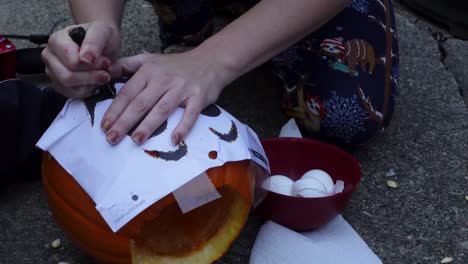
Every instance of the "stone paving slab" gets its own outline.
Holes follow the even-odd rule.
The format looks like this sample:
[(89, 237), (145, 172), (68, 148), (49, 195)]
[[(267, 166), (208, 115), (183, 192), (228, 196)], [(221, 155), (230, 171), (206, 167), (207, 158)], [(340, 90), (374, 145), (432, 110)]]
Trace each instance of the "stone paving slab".
[[(442, 258), (449, 256), (454, 258), (454, 263), (468, 263), (468, 201), (463, 197), (467, 194), (468, 180), (468, 112), (459, 91), (460, 75), (450, 69), (448, 58), (467, 43), (449, 39), (445, 44), (449, 55), (444, 65), (441, 60), (440, 43), (413, 13), (399, 6), (397, 19), (401, 56), (401, 77), (397, 102), (397, 110), (391, 125), (384, 134), (352, 154), (360, 161), (364, 173), (364, 177), (344, 214), (346, 218), (384, 263), (439, 263)], [(0, 186), (0, 263), (38, 264), (65, 261), (72, 263), (92, 263), (89, 259), (69, 241), (55, 223), (47, 207), (45, 196), (38, 179)], [(219, 103), (242, 121), (250, 125), (262, 137), (274, 137), (286, 120), (277, 107), (279, 99), (267, 67), (262, 67), (232, 84), (223, 94)], [(66, 26), (70, 21), (66, 1), (56, 0), (43, 1), (1, 0), (0, 5), (0, 32), (22, 34), (47, 32), (54, 22), (64, 17), (67, 21), (59, 26)], [(156, 20), (150, 7), (146, 2), (131, 0), (127, 9), (124, 24), (123, 55), (138, 54), (144, 47), (148, 51), (158, 51)], [(248, 263), (250, 251), (261, 223), (259, 218), (252, 216), (242, 234), (219, 263)], [(55, 238), (61, 238), (63, 245), (60, 249), (51, 249), (50, 244)], [(395, 180), (401, 186), (397, 189), (389, 189), (385, 183), (387, 179)], [(453, 63), (467, 70), (468, 61), (460, 60)], [(17, 41), (18, 47), (29, 47), (29, 43)], [(391, 170), (396, 171), (394, 176), (385, 176)]]

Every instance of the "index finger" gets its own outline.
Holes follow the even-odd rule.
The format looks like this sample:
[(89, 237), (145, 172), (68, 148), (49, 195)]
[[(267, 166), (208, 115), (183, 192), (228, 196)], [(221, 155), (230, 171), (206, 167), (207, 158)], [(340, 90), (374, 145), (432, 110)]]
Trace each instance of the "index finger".
[(124, 111), (128, 105), (145, 87), (147, 83), (144, 77), (137, 73), (125, 83), (123, 87), (118, 91), (116, 96), (109, 107), (106, 111), (102, 119), (101, 126), (104, 132), (107, 132), (109, 129), (120, 116)]

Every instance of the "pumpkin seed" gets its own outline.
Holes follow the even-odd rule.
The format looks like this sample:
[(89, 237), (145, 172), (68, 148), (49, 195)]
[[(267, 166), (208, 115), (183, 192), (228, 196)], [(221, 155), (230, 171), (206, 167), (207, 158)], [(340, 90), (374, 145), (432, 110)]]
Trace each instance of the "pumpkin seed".
[(52, 248), (59, 248), (61, 245), (61, 240), (59, 239), (54, 240), (51, 244)]
[(388, 186), (395, 189), (396, 188), (398, 188), (398, 183), (392, 180), (387, 180), (386, 182)]
[(451, 257), (446, 257), (442, 259), (440, 263), (451, 263), (454, 259)]
[(465, 195), (465, 200), (467, 200), (468, 202), (468, 195)]

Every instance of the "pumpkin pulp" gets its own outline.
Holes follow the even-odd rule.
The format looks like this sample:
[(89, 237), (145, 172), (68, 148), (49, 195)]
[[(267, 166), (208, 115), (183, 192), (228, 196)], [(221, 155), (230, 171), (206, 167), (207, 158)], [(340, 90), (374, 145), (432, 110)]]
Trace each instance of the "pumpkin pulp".
[(209, 240), (226, 220), (228, 213), (228, 209), (233, 201), (234, 197), (232, 193), (228, 188), (222, 187), (219, 191), (223, 197), (185, 214), (183, 214), (176, 203), (173, 203), (162, 210), (159, 216), (152, 221), (148, 221), (143, 224), (140, 230), (140, 234), (134, 238), (136, 247), (144, 248), (157, 255), (183, 255), (199, 248), (208, 240)]
[(147, 222), (142, 226), (140, 235), (136, 237), (132, 241), (131, 249), (132, 253), (132, 263), (137, 264), (166, 263), (209, 263), (221, 257), (238, 235), (246, 221), (250, 207), (250, 203), (232, 188), (224, 186), (218, 189), (222, 197), (205, 205), (183, 214), (175, 203), (163, 209), (158, 217), (151, 222)]

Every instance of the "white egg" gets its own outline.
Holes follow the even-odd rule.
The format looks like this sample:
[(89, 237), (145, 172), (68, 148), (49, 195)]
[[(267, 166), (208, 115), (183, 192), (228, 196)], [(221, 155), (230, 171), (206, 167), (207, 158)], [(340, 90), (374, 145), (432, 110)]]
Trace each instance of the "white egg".
[(262, 188), (274, 192), (285, 195), (292, 196), (292, 188), (294, 181), (287, 177), (282, 175), (275, 175), (266, 179), (262, 184)]
[(300, 191), (295, 195), (297, 196), (305, 198), (317, 198), (322, 197), (329, 196), (328, 194), (312, 189), (305, 189)]
[(333, 193), (334, 191), (334, 183), (332, 179), (329, 174), (322, 170), (316, 169), (307, 172), (300, 178), (303, 179), (308, 179), (312, 178), (317, 180), (321, 182), (325, 187), (327, 193)]
[(304, 179), (301, 179), (295, 182), (294, 183), (292, 187), (292, 193), (294, 196), (307, 197), (323, 197), (329, 195), (329, 194), (324, 185), (318, 180), (314, 178), (308, 178)]

